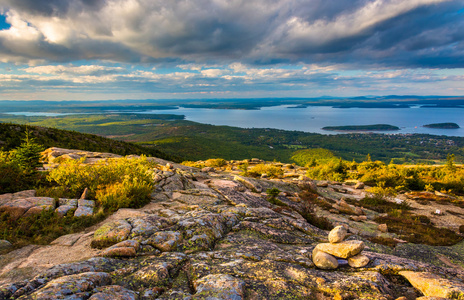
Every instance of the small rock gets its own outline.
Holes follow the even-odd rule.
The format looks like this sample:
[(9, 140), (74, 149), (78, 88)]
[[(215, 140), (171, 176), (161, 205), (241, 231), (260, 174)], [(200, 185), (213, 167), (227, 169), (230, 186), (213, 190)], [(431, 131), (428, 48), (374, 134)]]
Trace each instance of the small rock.
[(352, 241), (344, 241), (336, 244), (326, 243), (317, 244), (316, 248), (321, 251), (332, 255), (336, 257), (344, 258), (345, 259), (356, 255), (360, 253), (364, 248), (364, 243), (361, 241), (354, 240)]
[(359, 182), (353, 187), (356, 189), (364, 189), (365, 185), (363, 182)]
[(345, 227), (341, 226), (336, 226), (335, 228), (331, 230), (328, 236), (329, 242), (333, 244), (338, 243), (343, 241), (347, 234), (347, 231)]
[(312, 259), (314, 263), (318, 268), (325, 269), (334, 269), (338, 268), (338, 260), (333, 256), (327, 253), (321, 251), (317, 249), (317, 247), (313, 249), (312, 255)]
[(202, 172), (206, 172), (207, 173), (211, 172), (215, 172), (215, 169), (212, 167), (205, 167), (201, 169)]
[(89, 189), (87, 188), (85, 188), (84, 191), (81, 196), (80, 199), (87, 199), (89, 194)]
[(350, 219), (357, 222), (365, 221), (367, 220), (367, 216), (362, 215), (360, 216), (350, 216)]
[(356, 268), (360, 268), (366, 266), (369, 262), (369, 258), (366, 256), (362, 254), (359, 254), (348, 258), (348, 264), (352, 267)]
[(328, 187), (328, 182), (326, 181), (321, 181), (316, 183), (317, 187)]
[(2, 252), (11, 248), (12, 248), (12, 244), (9, 241), (5, 240), (0, 240), (0, 252)]
[(354, 209), (354, 213), (357, 215), (364, 215), (364, 211), (359, 207), (355, 207)]
[(387, 224), (381, 224), (378, 226), (378, 230), (385, 233), (389, 231), (388, 230)]

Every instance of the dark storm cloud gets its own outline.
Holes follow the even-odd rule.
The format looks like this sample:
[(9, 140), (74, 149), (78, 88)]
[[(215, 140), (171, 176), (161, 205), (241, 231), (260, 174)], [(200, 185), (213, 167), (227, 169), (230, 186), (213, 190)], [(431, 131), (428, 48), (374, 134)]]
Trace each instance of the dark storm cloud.
[(250, 64), (308, 63), (339, 64), (368, 67), (386, 66), (403, 67), (463, 67), (464, 5), (463, 0), (303, 0), (196, 0), (105, 0), (0, 0), (0, 6), (12, 26), (9, 30), (0, 31), (0, 51), (4, 61), (21, 62), (30, 60), (65, 61), (102, 59), (123, 62), (186, 62), (223, 63), (238, 61)]
[(81, 9), (97, 9), (103, 5), (106, 0), (1, 0), (0, 3), (5, 7), (13, 9), (31, 14), (37, 14), (47, 16), (62, 16), (66, 15), (69, 11), (71, 6), (75, 8), (79, 7)]

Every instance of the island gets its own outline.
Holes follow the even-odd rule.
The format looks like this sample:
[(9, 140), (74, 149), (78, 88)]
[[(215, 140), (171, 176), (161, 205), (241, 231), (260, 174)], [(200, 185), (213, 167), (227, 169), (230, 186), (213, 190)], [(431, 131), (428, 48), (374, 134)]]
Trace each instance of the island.
[(396, 126), (385, 124), (375, 124), (373, 125), (359, 125), (337, 126), (329, 126), (321, 128), (324, 130), (333, 131), (393, 131), (400, 130), (400, 128)]
[(454, 123), (434, 123), (432, 124), (423, 125), (423, 127), (429, 128), (440, 129), (457, 129), (461, 127), (458, 124)]

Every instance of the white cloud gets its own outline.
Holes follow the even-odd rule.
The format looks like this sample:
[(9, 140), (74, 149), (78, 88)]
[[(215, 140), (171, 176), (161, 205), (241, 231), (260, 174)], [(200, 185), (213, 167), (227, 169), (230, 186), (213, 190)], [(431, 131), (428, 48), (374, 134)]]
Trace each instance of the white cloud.
[(67, 66), (63, 65), (45, 65), (41, 66), (25, 68), (24, 71), (28, 73), (45, 74), (64, 74), (83, 75), (87, 75), (109, 73), (117, 73), (125, 70), (121, 67), (108, 67), (96, 65), (85, 65), (77, 66), (71, 65)]

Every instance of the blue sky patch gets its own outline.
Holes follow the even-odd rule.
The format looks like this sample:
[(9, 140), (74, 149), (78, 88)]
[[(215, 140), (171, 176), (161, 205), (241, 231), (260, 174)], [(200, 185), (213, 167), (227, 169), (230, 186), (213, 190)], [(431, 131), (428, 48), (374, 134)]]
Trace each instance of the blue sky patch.
[(8, 29), (12, 26), (10, 24), (6, 22), (6, 16), (0, 14), (0, 30), (3, 30)]

